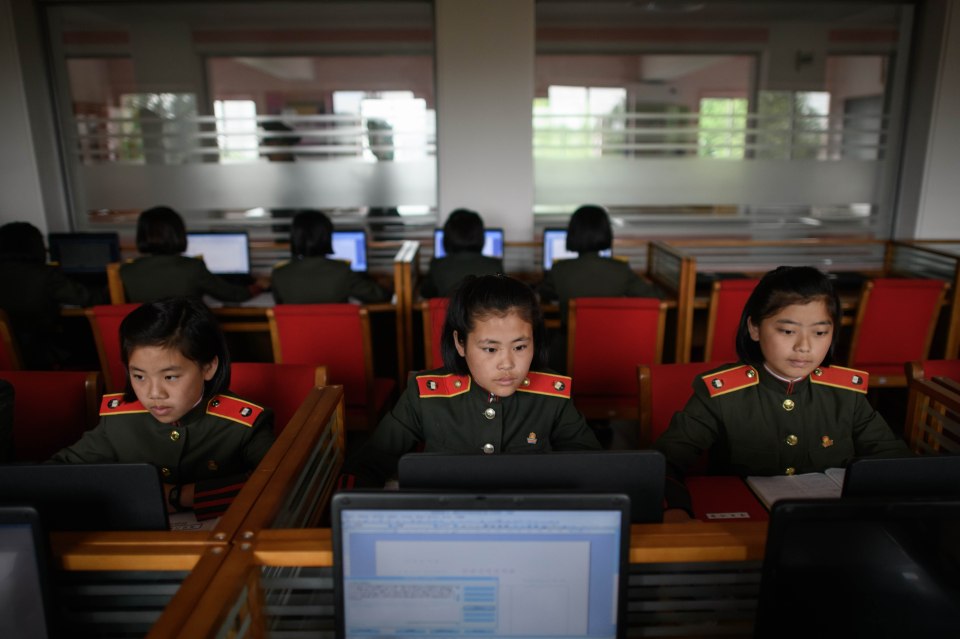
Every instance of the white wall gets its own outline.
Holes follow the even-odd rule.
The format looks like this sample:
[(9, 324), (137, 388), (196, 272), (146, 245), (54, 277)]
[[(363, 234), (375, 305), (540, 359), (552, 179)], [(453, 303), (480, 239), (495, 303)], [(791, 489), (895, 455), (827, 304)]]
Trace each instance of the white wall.
[(454, 208), (463, 207), (478, 210), (487, 225), (504, 227), (508, 241), (532, 240), (533, 219), (532, 102), (533, 98), (535, 26), (533, 0), (435, 0), (438, 183), (438, 204), (441, 223)]

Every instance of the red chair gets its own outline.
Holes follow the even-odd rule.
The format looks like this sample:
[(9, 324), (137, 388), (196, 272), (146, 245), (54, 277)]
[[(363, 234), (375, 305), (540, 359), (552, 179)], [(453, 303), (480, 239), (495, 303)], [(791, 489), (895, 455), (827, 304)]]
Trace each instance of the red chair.
[(101, 390), (99, 374), (95, 372), (75, 371), (1, 371), (0, 377), (14, 385), (14, 413), (13, 436), (16, 462), (43, 462), (59, 450), (74, 443), (89, 429), (97, 425)]
[(666, 303), (654, 298), (625, 298), (578, 298), (570, 300), (568, 315), (567, 371), (573, 378), (573, 399), (578, 409), (589, 419), (638, 419), (637, 405), (636, 368), (639, 364), (657, 364), (661, 362), (666, 309)]
[(906, 387), (905, 362), (927, 358), (945, 294), (946, 282), (930, 279), (901, 279), (881, 278), (866, 282), (861, 294), (847, 363), (850, 367), (865, 370), (871, 374), (870, 385), (874, 387)]
[(20, 370), (22, 367), (22, 361), (19, 352), (19, 348), (14, 337), (11, 323), (6, 312), (0, 309), (0, 370)]
[(710, 297), (704, 355), (704, 361), (713, 362), (734, 362), (739, 360), (736, 350), (736, 339), (741, 315), (747, 300), (759, 281), (755, 279), (731, 279), (714, 282)]
[(442, 332), (449, 303), (449, 298), (439, 297), (422, 302), (420, 307), (422, 312), (424, 340), (424, 369), (432, 369), (442, 367), (443, 363), (441, 347), (442, 337)]
[(231, 365), (231, 375), (230, 390), (240, 396), (253, 402), (273, 409), (275, 416), (274, 433), (278, 436), (303, 403), (313, 388), (327, 385), (327, 374), (326, 367), (303, 364), (286, 364), (236, 362)]
[(375, 425), (391, 400), (396, 386), (395, 379), (374, 378), (374, 371), (368, 314), (366, 308), (351, 304), (317, 304), (313, 305), (279, 305), (267, 311), (275, 362), (326, 366), (330, 384), (343, 384), (348, 428), (365, 429)]
[(124, 390), (126, 379), (126, 371), (122, 361), (119, 334), (119, 326), (122, 321), (131, 311), (141, 305), (137, 303), (112, 305), (99, 305), (86, 309), (85, 313), (90, 323), (98, 353), (104, 384), (107, 392), (120, 392)]

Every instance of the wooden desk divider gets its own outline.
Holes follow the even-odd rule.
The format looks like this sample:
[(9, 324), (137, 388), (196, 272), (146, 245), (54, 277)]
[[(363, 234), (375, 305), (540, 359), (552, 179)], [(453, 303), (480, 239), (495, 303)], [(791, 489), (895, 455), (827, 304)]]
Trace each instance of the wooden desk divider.
[(674, 362), (679, 363), (689, 363), (692, 337), (693, 311), (695, 292), (696, 259), (661, 241), (650, 242), (647, 253), (647, 277), (671, 296), (675, 302), (676, 321), (675, 326), (675, 349)]
[(930, 379), (911, 379), (909, 383), (907, 419), (907, 442), (910, 449), (918, 455), (956, 454), (960, 453), (960, 385), (956, 380), (934, 377)]
[(418, 241), (409, 240), (403, 242), (394, 259), (394, 286), (397, 309), (398, 380), (400, 391), (405, 387), (407, 374), (412, 366), (413, 358), (413, 314), (414, 298), (421, 278), (420, 261), (421, 247)]

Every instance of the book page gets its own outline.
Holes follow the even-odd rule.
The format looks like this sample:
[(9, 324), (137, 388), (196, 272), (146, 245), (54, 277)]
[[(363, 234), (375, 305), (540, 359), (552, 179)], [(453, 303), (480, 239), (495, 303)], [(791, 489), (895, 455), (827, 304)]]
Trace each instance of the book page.
[(844, 483), (845, 477), (846, 468), (829, 468), (824, 471), (825, 475), (836, 483), (842, 489)]
[(791, 476), (751, 476), (746, 478), (746, 482), (769, 510), (773, 503), (781, 499), (795, 498), (837, 498), (841, 497), (842, 480), (841, 476), (839, 485), (835, 479), (824, 473), (808, 473)]

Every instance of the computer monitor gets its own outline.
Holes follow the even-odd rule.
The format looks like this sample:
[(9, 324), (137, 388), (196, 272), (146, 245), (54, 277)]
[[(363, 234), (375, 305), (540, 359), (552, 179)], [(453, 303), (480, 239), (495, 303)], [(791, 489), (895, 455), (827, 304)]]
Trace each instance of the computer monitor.
[(815, 637), (819, 636), (906, 637), (953, 637), (960, 626), (960, 501), (880, 500), (839, 499), (777, 502), (772, 511), (768, 531), (755, 630), (756, 637)]
[[(566, 242), (567, 230), (564, 228), (548, 228), (544, 230), (542, 251), (543, 257), (543, 266), (544, 270), (551, 270), (554, 261), (564, 259), (570, 259), (578, 257), (578, 253), (566, 250)], [(602, 257), (612, 257), (612, 249), (607, 249), (599, 252)]]
[(954, 497), (960, 499), (960, 455), (936, 455), (930, 456), (899, 458), (870, 458), (854, 460), (847, 468), (844, 477), (842, 497)]
[(210, 272), (220, 275), (246, 275), (250, 273), (250, 258), (248, 234), (244, 231), (236, 232), (195, 232), (187, 233), (187, 247), (184, 255), (192, 257), (201, 257)]
[(367, 252), (366, 232), (362, 230), (341, 230), (333, 232), (332, 237), (333, 253), (331, 258), (348, 262), (352, 270), (358, 272), (366, 272), (368, 267)]
[[(482, 251), (483, 255), (489, 257), (502, 258), (504, 254), (504, 234), (503, 229), (497, 228), (487, 228), (484, 232), (484, 245)], [(445, 257), (446, 253), (443, 244), (443, 229), (435, 229), (434, 234), (434, 257), (439, 259)]]
[(380, 491), (373, 493), (341, 492), (332, 499), (335, 605), (338, 637), (407, 636), (450, 636), (611, 638), (627, 636), (624, 627), (629, 543), (629, 499), (622, 495), (504, 495), (431, 494)]
[(146, 463), (119, 464), (56, 464), (0, 465), (0, 505), (26, 504), (38, 509), (46, 530), (169, 530), (169, 521), (158, 468)]
[(107, 264), (120, 261), (119, 234), (112, 232), (104, 233), (49, 233), (48, 238), (50, 257), (52, 262), (58, 263), (61, 270), (65, 273), (73, 275), (92, 274), (105, 274)]
[(479, 492), (502, 491), (539, 491), (593, 493), (624, 493), (631, 499), (631, 523), (662, 522), (665, 475), (665, 458), (658, 450), (637, 451), (568, 451), (534, 455), (475, 455), (432, 453), (410, 453), (401, 458), (398, 467), (399, 486), (402, 490), (462, 491)]
[(0, 506), (0, 636), (21, 639), (46, 639), (51, 633), (51, 621), (48, 585), (48, 557), (47, 542), (36, 510), (30, 507), (16, 506)]

